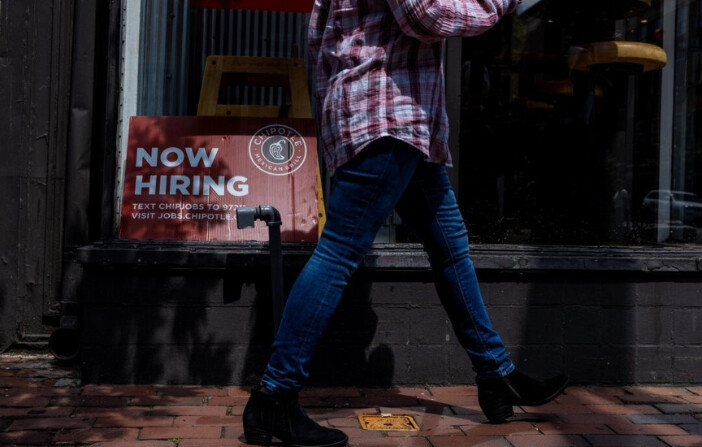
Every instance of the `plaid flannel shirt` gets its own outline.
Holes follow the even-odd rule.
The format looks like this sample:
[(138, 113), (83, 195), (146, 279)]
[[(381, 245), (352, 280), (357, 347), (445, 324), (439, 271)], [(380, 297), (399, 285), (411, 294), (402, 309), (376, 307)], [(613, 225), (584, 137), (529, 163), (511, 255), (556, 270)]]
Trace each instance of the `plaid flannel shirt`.
[(391, 136), (409, 143), (424, 153), (428, 161), (447, 164), (451, 162), (448, 146), (448, 120), (445, 109), (445, 92), (443, 67), (444, 39), (448, 37), (477, 35), (492, 27), (501, 17), (515, 9), (518, 0), (316, 0), (310, 19), (309, 36), (310, 57), (316, 68), (316, 101), (321, 145), (330, 174), (361, 151), (367, 144), (382, 136)]

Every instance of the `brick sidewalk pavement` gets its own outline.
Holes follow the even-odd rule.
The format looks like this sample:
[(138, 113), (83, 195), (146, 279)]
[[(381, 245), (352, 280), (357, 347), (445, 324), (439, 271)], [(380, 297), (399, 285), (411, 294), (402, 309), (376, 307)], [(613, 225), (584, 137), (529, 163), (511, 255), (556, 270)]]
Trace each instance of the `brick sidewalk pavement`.
[[(556, 401), (538, 408), (516, 408), (517, 420), (505, 425), (489, 425), (478, 408), (475, 386), (428, 386), (384, 390), (351, 388), (309, 389), (303, 393), (301, 401), (315, 420), (343, 430), (350, 436), (349, 447), (562, 447), (579, 446), (644, 447), (702, 446), (702, 387), (572, 387)], [(50, 355), (35, 353), (5, 353), (0, 358), (0, 446), (17, 446), (188, 447), (245, 446), (241, 440), (243, 408), (249, 391), (238, 387), (228, 387), (79, 385), (79, 374), (77, 369), (55, 365)], [(357, 415), (381, 413), (412, 415), (421, 429), (413, 432), (369, 431), (361, 429)]]

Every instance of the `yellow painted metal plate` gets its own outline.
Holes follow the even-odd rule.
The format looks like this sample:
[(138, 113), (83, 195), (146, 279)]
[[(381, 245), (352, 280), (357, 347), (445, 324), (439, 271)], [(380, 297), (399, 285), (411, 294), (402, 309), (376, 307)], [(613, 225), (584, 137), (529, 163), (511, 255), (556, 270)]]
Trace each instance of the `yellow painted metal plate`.
[(413, 417), (408, 415), (375, 414), (367, 414), (365, 415), (359, 415), (358, 418), (362, 429), (366, 430), (383, 431), (419, 431), (419, 427)]

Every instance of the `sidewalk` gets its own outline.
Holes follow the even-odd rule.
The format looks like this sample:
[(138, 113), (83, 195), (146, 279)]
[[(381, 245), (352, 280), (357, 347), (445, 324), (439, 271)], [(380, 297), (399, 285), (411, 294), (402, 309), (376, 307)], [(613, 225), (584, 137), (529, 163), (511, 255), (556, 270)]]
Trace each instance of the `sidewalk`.
[[(350, 436), (349, 447), (578, 447), (582, 446), (645, 447), (702, 446), (702, 387), (572, 387), (554, 402), (538, 408), (517, 408), (517, 421), (502, 425), (489, 425), (478, 408), (476, 390), (474, 386), (426, 386), (384, 390), (351, 388), (306, 390), (300, 399), (314, 420), (342, 429)], [(191, 447), (246, 446), (241, 440), (243, 408), (249, 391), (238, 387), (141, 386), (80, 386), (78, 369), (54, 365), (52, 355), (37, 353), (10, 353), (0, 354), (0, 446), (63, 446), (84, 445), (108, 447)], [(371, 431), (360, 428), (358, 414), (411, 415), (419, 426), (419, 431)]]

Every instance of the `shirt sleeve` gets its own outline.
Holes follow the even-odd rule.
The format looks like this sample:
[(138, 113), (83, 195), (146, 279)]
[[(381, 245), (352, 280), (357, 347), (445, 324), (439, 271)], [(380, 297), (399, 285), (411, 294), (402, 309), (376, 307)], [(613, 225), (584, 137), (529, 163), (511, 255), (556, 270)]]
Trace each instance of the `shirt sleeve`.
[(321, 44), (327, 22), (328, 12), (328, 0), (315, 0), (314, 6), (310, 18), (308, 33), (308, 47), (310, 60), (313, 66), (317, 64), (321, 48)]
[(387, 0), (389, 6), (402, 31), (407, 35), (423, 41), (430, 42), (449, 37), (478, 35), (486, 31), (496, 24), (502, 17), (515, 9), (519, 0)]

